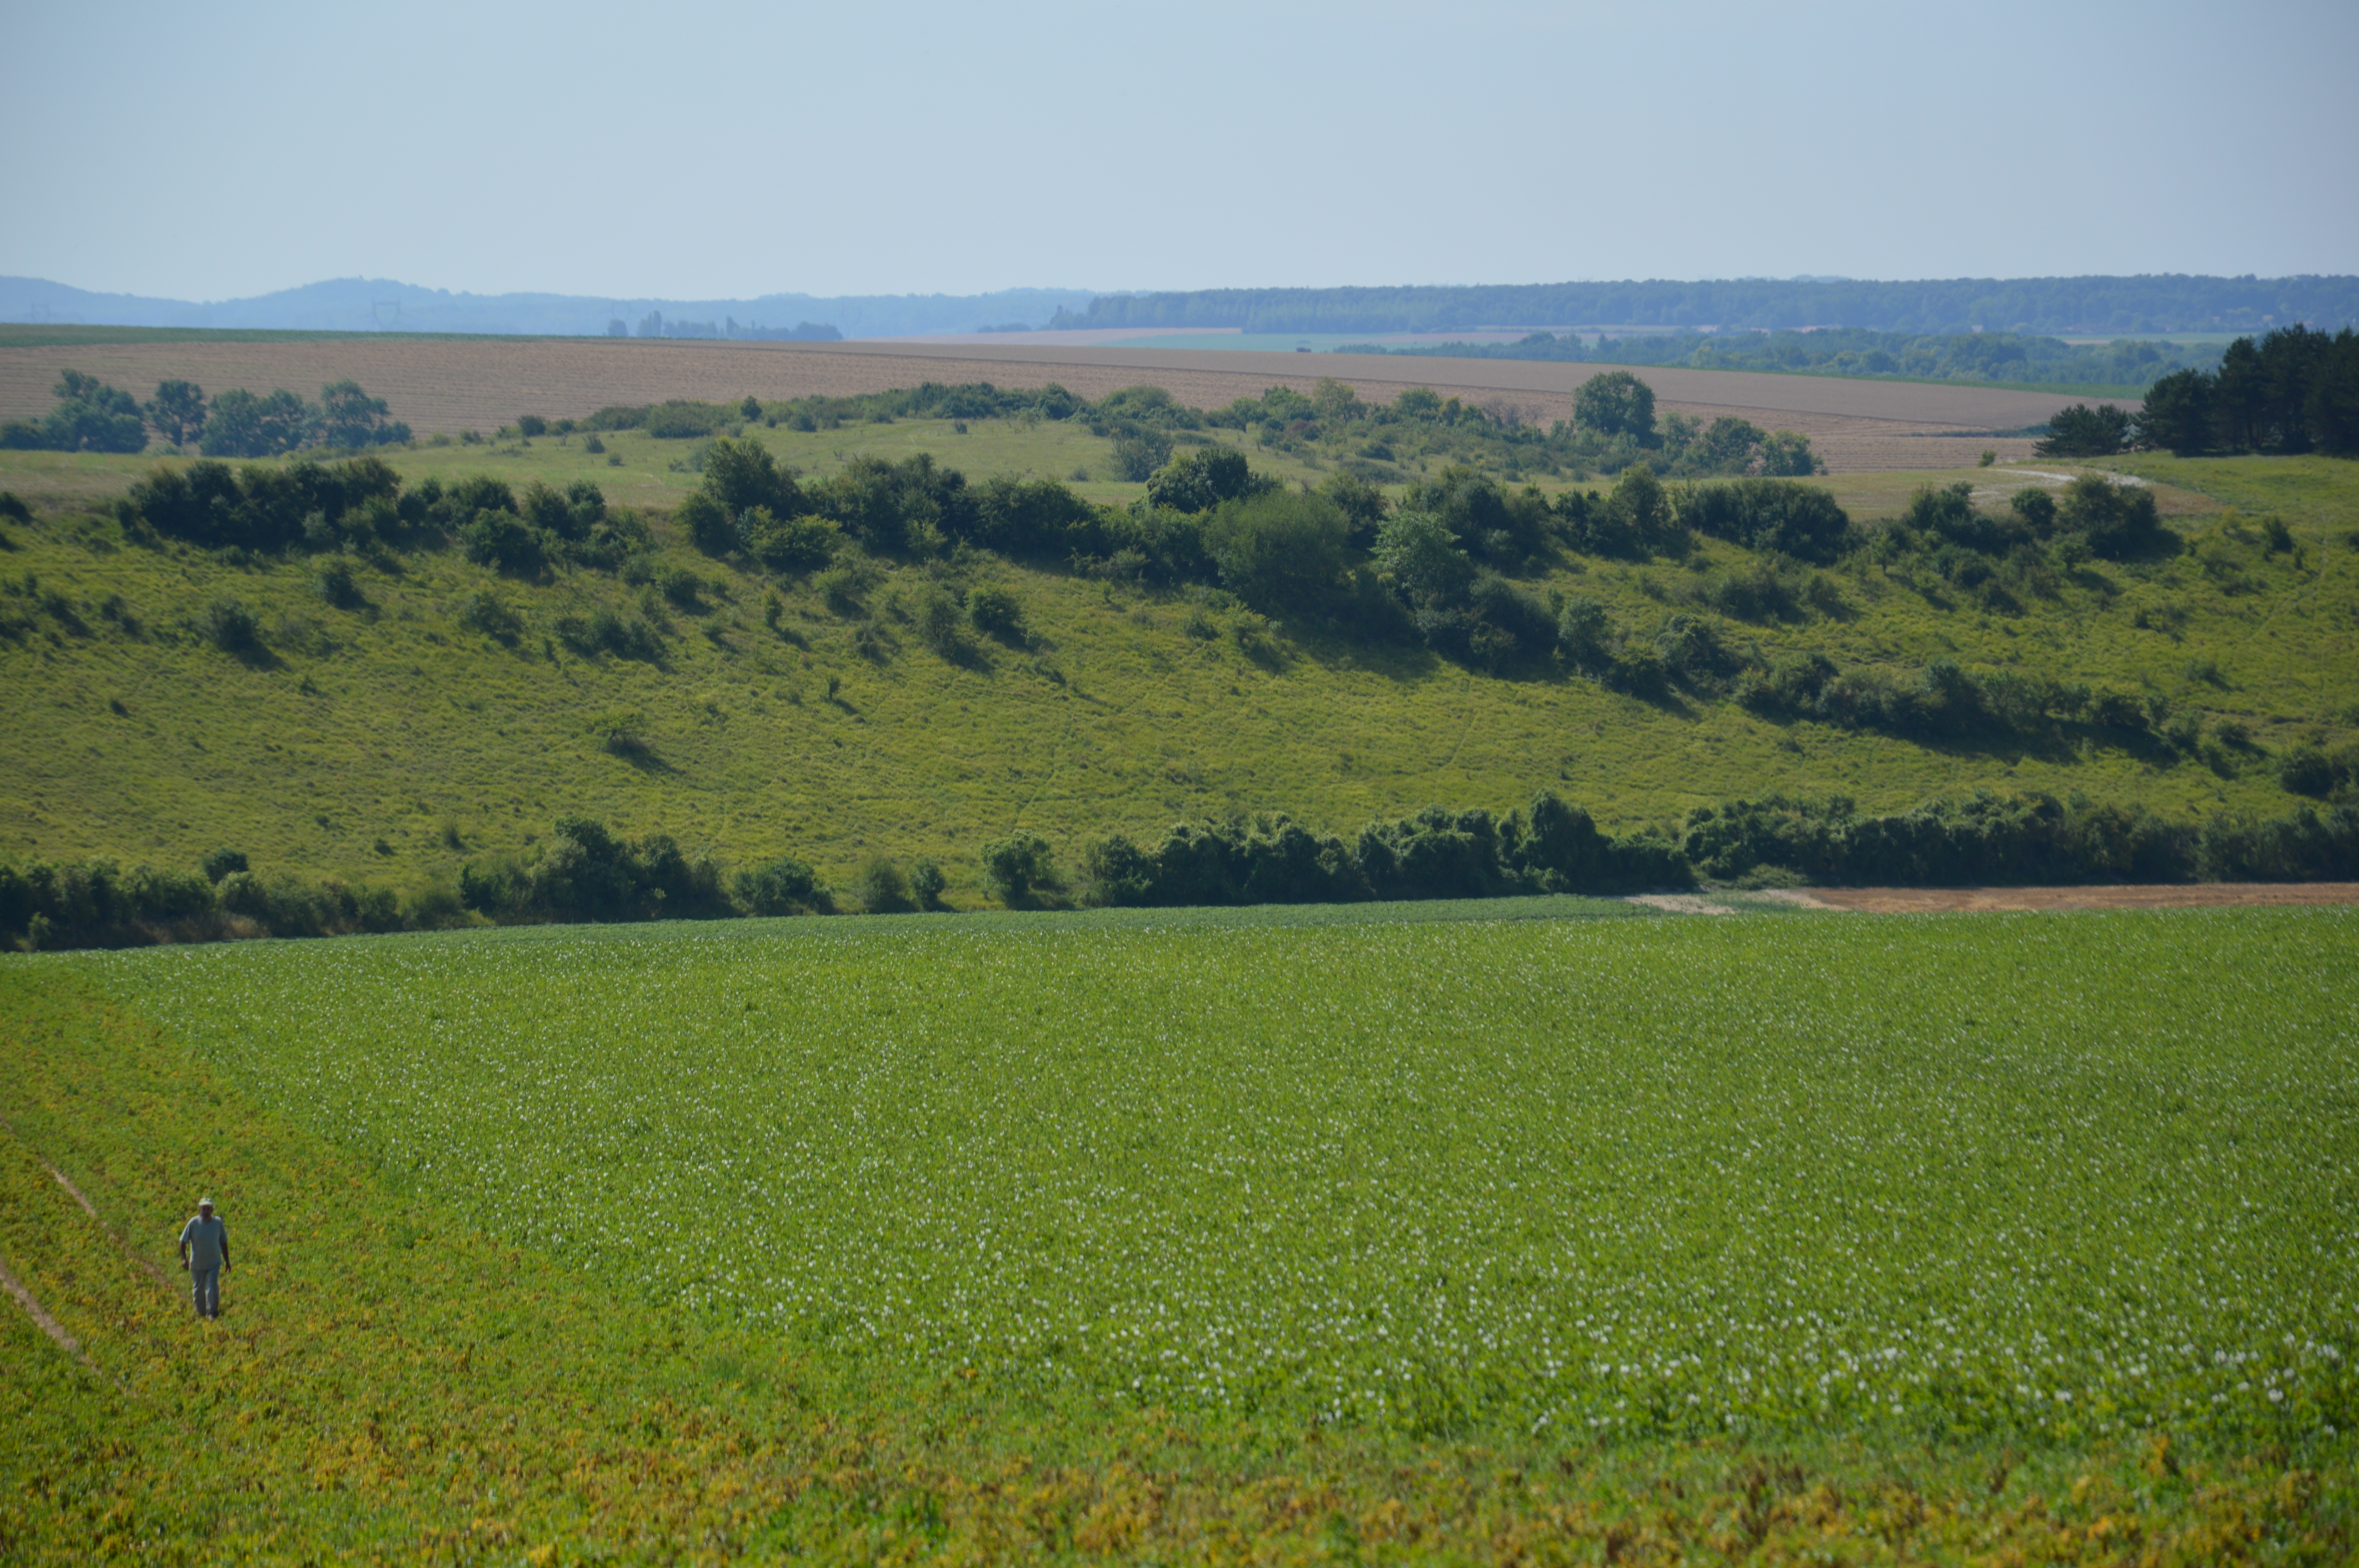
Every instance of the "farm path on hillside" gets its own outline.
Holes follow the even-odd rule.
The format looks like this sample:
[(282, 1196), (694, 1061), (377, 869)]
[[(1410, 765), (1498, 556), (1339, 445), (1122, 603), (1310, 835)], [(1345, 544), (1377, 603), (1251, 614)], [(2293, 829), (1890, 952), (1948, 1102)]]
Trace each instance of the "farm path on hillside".
[(2215, 907), (2279, 907), (2359, 904), (2359, 882), (2222, 883), (1943, 889), (1869, 888), (1792, 890), (1788, 896), (1821, 908), (1878, 914), (1992, 913), (2097, 910), (2163, 910)]

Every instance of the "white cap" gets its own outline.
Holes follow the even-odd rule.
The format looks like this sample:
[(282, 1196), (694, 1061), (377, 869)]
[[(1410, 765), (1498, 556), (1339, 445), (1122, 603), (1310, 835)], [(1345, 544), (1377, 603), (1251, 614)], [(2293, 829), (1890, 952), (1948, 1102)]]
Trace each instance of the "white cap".
[(199, 1208), (215, 1206), (212, 1199), (208, 1196), (200, 1198)]

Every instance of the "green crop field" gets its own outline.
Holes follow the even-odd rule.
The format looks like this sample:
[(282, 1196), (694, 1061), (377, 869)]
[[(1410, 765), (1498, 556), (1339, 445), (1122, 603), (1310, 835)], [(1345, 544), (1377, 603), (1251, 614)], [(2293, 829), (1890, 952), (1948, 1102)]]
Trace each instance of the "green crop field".
[[(332, 875), (407, 890), (449, 881), (471, 857), (526, 850), (557, 816), (580, 811), (632, 833), (666, 832), (738, 865), (792, 851), (840, 883), (869, 855), (939, 859), (961, 907), (981, 902), (976, 846), (1013, 828), (1043, 833), (1062, 850), (1112, 830), (1149, 839), (1180, 818), (1282, 810), (1324, 831), (1436, 805), (1508, 806), (1545, 786), (1626, 827), (1744, 794), (1847, 795), (1875, 811), (1984, 788), (2139, 803), (2178, 819), (2292, 809), (2273, 760), (2301, 744), (2346, 749), (2359, 722), (2359, 493), (2347, 465), (2317, 459), (2112, 460), (2161, 486), (2166, 518), (2190, 547), (2172, 560), (2088, 564), (2007, 609), (1858, 555), (1829, 572), (1817, 607), (1786, 618), (1731, 619), (1700, 596), (1765, 564), (1749, 550), (1708, 539), (1685, 560), (1636, 563), (1561, 554), (1526, 586), (1596, 596), (1618, 624), (1643, 635), (1675, 614), (1706, 621), (1727, 646), (1771, 660), (1803, 650), (1906, 676), (1931, 661), (2085, 684), (2171, 704), (2227, 741), (2181, 755), (2091, 733), (1936, 742), (1766, 717), (1728, 699), (1645, 701), (1572, 673), (1493, 675), (1312, 620), (1256, 637), (1255, 618), (1176, 592), (973, 555), (920, 564), (880, 558), (858, 603), (831, 606), (810, 579), (768, 577), (690, 550), (665, 519), (697, 477), (674, 469), (690, 444), (619, 433), (595, 456), (575, 440), (392, 451), (406, 477), (592, 480), (655, 519), (658, 565), (701, 583), (684, 606), (602, 571), (563, 568), (539, 583), (506, 580), (451, 549), (354, 561), (359, 602), (342, 609), (321, 599), (315, 560), (133, 546), (105, 512), (153, 460), (25, 452), (0, 453), (0, 485), (31, 503), (30, 523), (1, 523), (0, 855), (187, 864), (223, 845), (245, 850), (266, 874)], [(823, 476), (857, 456), (928, 453), (969, 473), (1093, 474), (1075, 489), (1102, 501), (1136, 493), (1108, 477), (1109, 442), (1067, 424), (978, 418), (962, 436), (943, 421), (754, 433), (782, 458)], [(1011, 588), (1031, 636), (953, 664), (914, 635), (910, 610), (934, 580)], [(578, 656), (557, 638), (560, 622), (605, 610), (648, 616), (663, 631), (660, 659)], [(1917, 484), (1966, 477), (1995, 497), (2029, 476), (1966, 469), (1957, 475), (1840, 476), (1822, 481), (1865, 520), (1896, 512)], [(260, 654), (223, 654), (198, 628), (224, 598), (255, 613)], [(487, 589), (514, 613), (514, 631), (490, 636), (470, 609)], [(1301, 459), (1254, 451), (1256, 465), (1288, 480), (1324, 477)], [(637, 748), (618, 755), (598, 728), (620, 714), (636, 724)]]
[[(0, 1078), (0, 1260), (84, 1347), (85, 1370), (10, 1311), (0, 1365), (0, 1553), (13, 1561), (351, 1559), (979, 1561), (2343, 1562), (2354, 1549), (2352, 1323), (2359, 1300), (2355, 918), (2343, 909), (2009, 917), (1676, 919), (1570, 900), (1403, 922), (1383, 911), (1006, 915), (431, 935), (5, 959), (0, 1014), (14, 1070)], [(220, 1325), (188, 1323), (168, 1294), (171, 1235), (200, 1187), (220, 1199), (238, 1249)]]

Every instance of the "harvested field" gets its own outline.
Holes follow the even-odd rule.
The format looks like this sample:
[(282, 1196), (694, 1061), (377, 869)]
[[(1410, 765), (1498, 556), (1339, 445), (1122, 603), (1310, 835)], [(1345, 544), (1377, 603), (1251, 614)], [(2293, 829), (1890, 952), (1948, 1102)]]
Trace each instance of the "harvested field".
[(1883, 914), (1919, 914), (2343, 905), (2359, 903), (2359, 882), (2311, 883), (2220, 883), (1952, 889), (1815, 889), (1788, 895), (1829, 909)]
[[(185, 377), (211, 390), (285, 386), (310, 393), (329, 381), (355, 378), (419, 432), (493, 428), (526, 412), (577, 417), (606, 405), (690, 398), (858, 394), (938, 381), (1032, 386), (1056, 382), (1093, 399), (1122, 386), (1152, 382), (1196, 407), (1215, 406), (1279, 384), (1307, 389), (1330, 374), (1379, 402), (1419, 384), (1538, 423), (1568, 416), (1579, 384), (1607, 367), (1507, 362), (1204, 351), (911, 343), (776, 344), (678, 341), (364, 337), (324, 340), (169, 342), (0, 349), (0, 418), (35, 417), (47, 409), (57, 373), (68, 364), (146, 396), (162, 378)], [(1730, 414), (1809, 435), (1835, 472), (1955, 468), (1989, 446), (2009, 463), (2029, 459), (2031, 441), (1977, 433), (2036, 425), (2075, 399), (2042, 393), (1651, 367), (1643, 373), (1666, 408), (1710, 418)]]

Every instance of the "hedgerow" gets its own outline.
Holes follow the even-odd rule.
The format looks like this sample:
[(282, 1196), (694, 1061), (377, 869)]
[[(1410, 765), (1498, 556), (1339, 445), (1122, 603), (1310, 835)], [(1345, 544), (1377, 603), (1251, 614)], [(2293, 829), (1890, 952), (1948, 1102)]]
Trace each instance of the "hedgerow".
[[(1046, 838), (1023, 832), (978, 846), (983, 884), (1006, 906), (1203, 906), (1473, 899), (1549, 893), (1621, 893), (1775, 873), (1823, 883), (1921, 885), (2359, 880), (2359, 806), (2303, 806), (2277, 818), (2228, 814), (2192, 823), (2167, 819), (2141, 806), (1985, 792), (1929, 801), (1906, 812), (1864, 816), (1850, 799), (1770, 795), (1692, 809), (1682, 821), (1611, 835), (1583, 809), (1544, 791), (1518, 810), (1429, 808), (1410, 816), (1374, 821), (1351, 837), (1318, 832), (1280, 813), (1180, 823), (1150, 846), (1116, 833), (1078, 846), (1079, 881), (1069, 884)], [(455, 887), (435, 882), (405, 897), (380, 886), (260, 879), (232, 851), (210, 856), (203, 875), (97, 859), (76, 865), (0, 863), (0, 942), (32, 950), (268, 936), (313, 936), (494, 923), (611, 923), (836, 913), (834, 892), (809, 864), (789, 855), (732, 875), (716, 857), (685, 850), (668, 834), (629, 840), (589, 817), (566, 816), (527, 855), (480, 858), (463, 866)], [(942, 874), (928, 861), (915, 877), (873, 857), (862, 871), (853, 906), (872, 913), (939, 904)]]

